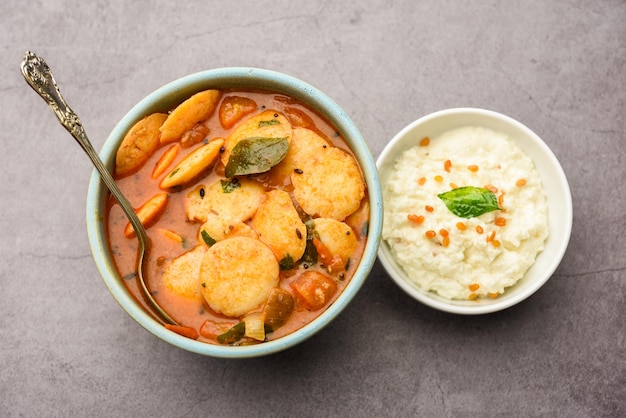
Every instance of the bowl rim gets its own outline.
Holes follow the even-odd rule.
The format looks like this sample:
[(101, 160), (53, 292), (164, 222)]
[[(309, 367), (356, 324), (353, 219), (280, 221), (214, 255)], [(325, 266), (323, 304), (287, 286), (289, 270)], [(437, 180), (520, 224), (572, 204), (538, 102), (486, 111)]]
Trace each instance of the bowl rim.
[(353, 299), (369, 275), (376, 260), (382, 225), (382, 195), (375, 162), (367, 143), (354, 123), (344, 111), (327, 95), (306, 82), (289, 75), (272, 70), (250, 67), (225, 67), (196, 72), (177, 79), (157, 89), (142, 99), (130, 109), (116, 125), (107, 138), (99, 154), (108, 168), (112, 168), (115, 152), (127, 130), (137, 121), (147, 114), (172, 107), (196, 92), (211, 88), (253, 88), (286, 94), (301, 100), (318, 111), (337, 129), (350, 146), (359, 163), (367, 186), (370, 205), (370, 214), (368, 238), (361, 261), (350, 282), (334, 302), (313, 321), (297, 331), (272, 341), (250, 346), (221, 346), (190, 339), (168, 330), (141, 308), (127, 291), (112, 262), (105, 236), (104, 219), (104, 197), (107, 190), (96, 170), (92, 171), (88, 187), (86, 207), (86, 218), (89, 244), (97, 268), (107, 288), (119, 305), (142, 327), (163, 341), (187, 351), (218, 358), (248, 358), (268, 355), (282, 351), (301, 343), (328, 325)]
[[(520, 122), (504, 114), (491, 110), (469, 107), (460, 107), (440, 110), (425, 115), (412, 122), (400, 130), (383, 149), (376, 162), (381, 182), (385, 180), (384, 166), (392, 164), (391, 158), (401, 152), (397, 147), (402, 140), (414, 130), (427, 123), (437, 119), (460, 115), (477, 116), (499, 121), (509, 125), (515, 130), (519, 131), (532, 142), (549, 161), (555, 177), (553, 181), (558, 182), (561, 187), (563, 206), (563, 210), (558, 212), (561, 223), (561, 236), (546, 243), (546, 248), (549, 244), (554, 246), (553, 257), (539, 279), (511, 297), (499, 298), (488, 304), (477, 304), (464, 301), (450, 301), (430, 292), (425, 292), (407, 281), (405, 274), (395, 261), (386, 242), (381, 238), (378, 254), (379, 260), (393, 281), (410, 296), (420, 302), (432, 308), (449, 313), (465, 315), (476, 315), (497, 312), (511, 307), (525, 300), (537, 291), (550, 279), (562, 260), (568, 247), (571, 234), (573, 219), (573, 211), (571, 193), (568, 182), (562, 167), (553, 152), (543, 140), (529, 128)], [(479, 122), (475, 126), (482, 126)], [(542, 183), (546, 180), (542, 176)], [(545, 247), (542, 253), (546, 252)], [(514, 142), (519, 145), (519, 141)]]

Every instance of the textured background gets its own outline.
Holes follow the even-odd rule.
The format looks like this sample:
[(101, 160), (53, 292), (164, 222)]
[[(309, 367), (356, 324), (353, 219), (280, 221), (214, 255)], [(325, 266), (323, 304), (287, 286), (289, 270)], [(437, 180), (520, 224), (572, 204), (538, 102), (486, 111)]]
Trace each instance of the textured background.
[[(191, 1), (187, 2), (107, 1), (6, 1), (0, 6), (1, 196), (0, 239), (0, 416), (417, 416), (626, 416), (626, 217), (624, 213), (626, 186), (626, 3), (622, 0), (441, 1)], [(417, 303), (398, 290), (378, 262), (361, 292), (337, 321), (303, 344), (271, 357), (240, 361), (206, 358), (169, 346), (142, 329), (122, 311), (103, 285), (90, 255), (85, 226), (85, 197), (92, 168), (86, 157), (20, 75), (19, 63), (29, 48), (46, 59), (71, 107), (78, 112), (97, 150), (117, 122), (142, 97), (171, 80), (196, 71), (225, 66), (253, 66), (281, 71), (304, 80), (330, 95), (355, 120), (376, 158), (388, 140), (406, 124), (425, 114), (448, 107), (472, 106), (496, 110), (518, 119), (539, 134), (559, 158), (570, 183), (575, 208), (571, 243), (559, 269), (540, 291), (515, 308), (488, 316), (464, 317), (441, 313)]]

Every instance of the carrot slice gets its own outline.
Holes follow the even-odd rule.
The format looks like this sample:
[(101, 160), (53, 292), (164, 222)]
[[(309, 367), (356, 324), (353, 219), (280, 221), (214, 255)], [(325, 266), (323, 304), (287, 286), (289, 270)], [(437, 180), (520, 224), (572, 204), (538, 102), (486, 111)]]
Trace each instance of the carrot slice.
[[(143, 226), (147, 228), (156, 222), (164, 211), (167, 205), (168, 199), (167, 193), (158, 193), (140, 207), (136, 212), (137, 215)], [(124, 233), (127, 238), (131, 238), (135, 236), (135, 231), (129, 221), (125, 228)]]
[(165, 328), (178, 334), (191, 339), (197, 339), (199, 336), (198, 332), (193, 328), (184, 326), (168, 324), (164, 324)]
[(151, 177), (155, 179), (161, 176), (167, 169), (177, 156), (180, 147), (176, 144), (174, 144), (164, 152), (155, 165)]

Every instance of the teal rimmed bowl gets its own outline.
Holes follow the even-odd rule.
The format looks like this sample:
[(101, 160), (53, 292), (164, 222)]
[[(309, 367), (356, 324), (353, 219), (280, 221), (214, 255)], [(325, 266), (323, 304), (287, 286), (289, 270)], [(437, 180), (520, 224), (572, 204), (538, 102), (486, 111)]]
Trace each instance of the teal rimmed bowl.
[(126, 288), (114, 265), (108, 246), (104, 222), (107, 190), (96, 171), (92, 174), (88, 189), (86, 216), (89, 242), (96, 265), (105, 284), (116, 301), (138, 324), (163, 341), (185, 350), (204, 355), (223, 358), (247, 358), (267, 355), (285, 350), (304, 341), (325, 327), (343, 311), (360, 289), (368, 276), (376, 260), (382, 225), (382, 195), (375, 163), (367, 144), (352, 120), (332, 99), (314, 87), (293, 77), (277, 72), (263, 69), (234, 67), (209, 70), (185, 76), (158, 89), (136, 104), (119, 122), (108, 137), (99, 155), (109, 169), (113, 167), (116, 151), (126, 133), (134, 123), (152, 112), (170, 109), (195, 93), (207, 89), (226, 89), (237, 88), (262, 90), (285, 94), (300, 100), (324, 116), (340, 133), (352, 149), (361, 167), (368, 188), (370, 208), (369, 236), (362, 259), (351, 281), (333, 304), (313, 321), (295, 332), (275, 340), (251, 346), (220, 346), (185, 338), (165, 328), (140, 306)]

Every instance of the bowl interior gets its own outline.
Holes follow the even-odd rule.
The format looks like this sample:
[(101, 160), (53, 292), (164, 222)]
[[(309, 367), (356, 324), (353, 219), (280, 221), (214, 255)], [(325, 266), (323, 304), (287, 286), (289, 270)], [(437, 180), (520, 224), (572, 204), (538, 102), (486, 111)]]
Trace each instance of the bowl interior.
[(222, 89), (234, 88), (264, 90), (285, 94), (300, 100), (319, 112), (334, 126), (349, 144), (362, 168), (369, 194), (370, 208), (369, 234), (362, 260), (350, 282), (335, 302), (314, 321), (295, 332), (279, 339), (255, 345), (235, 347), (214, 345), (185, 338), (164, 328), (139, 306), (126, 289), (113, 264), (106, 241), (104, 222), (106, 188), (95, 169), (90, 180), (87, 199), (87, 224), (89, 240), (96, 265), (108, 289), (124, 310), (148, 331), (171, 344), (189, 351), (210, 356), (228, 358), (240, 358), (261, 356), (284, 350), (305, 340), (331, 322), (355, 296), (370, 272), (376, 259), (382, 225), (382, 197), (375, 163), (365, 141), (352, 121), (338, 105), (323, 93), (305, 82), (278, 72), (253, 68), (223, 68), (196, 73), (167, 84), (149, 95), (132, 108), (117, 125), (107, 139), (100, 153), (100, 157), (108, 168), (112, 170), (116, 151), (126, 132), (141, 118), (153, 112), (168, 110), (197, 92), (211, 88)]
[(561, 166), (549, 147), (531, 130), (513, 119), (493, 111), (469, 108), (460, 108), (440, 111), (421, 118), (409, 125), (397, 134), (384, 149), (377, 161), (381, 184), (384, 184), (396, 160), (404, 151), (418, 143), (420, 139), (426, 136), (433, 138), (449, 130), (467, 126), (478, 126), (504, 133), (533, 160), (541, 178), (547, 195), (549, 235), (544, 249), (538, 256), (535, 263), (521, 280), (496, 299), (486, 299), (477, 301), (452, 301), (441, 297), (431, 292), (425, 292), (409, 281), (403, 270), (395, 261), (388, 245), (384, 240), (380, 244), (379, 259), (393, 280), (410, 295), (424, 304), (443, 311), (461, 314), (479, 314), (493, 312), (507, 308), (527, 298), (543, 285), (557, 268), (566, 250), (570, 238), (572, 221), (572, 204), (569, 186)]

